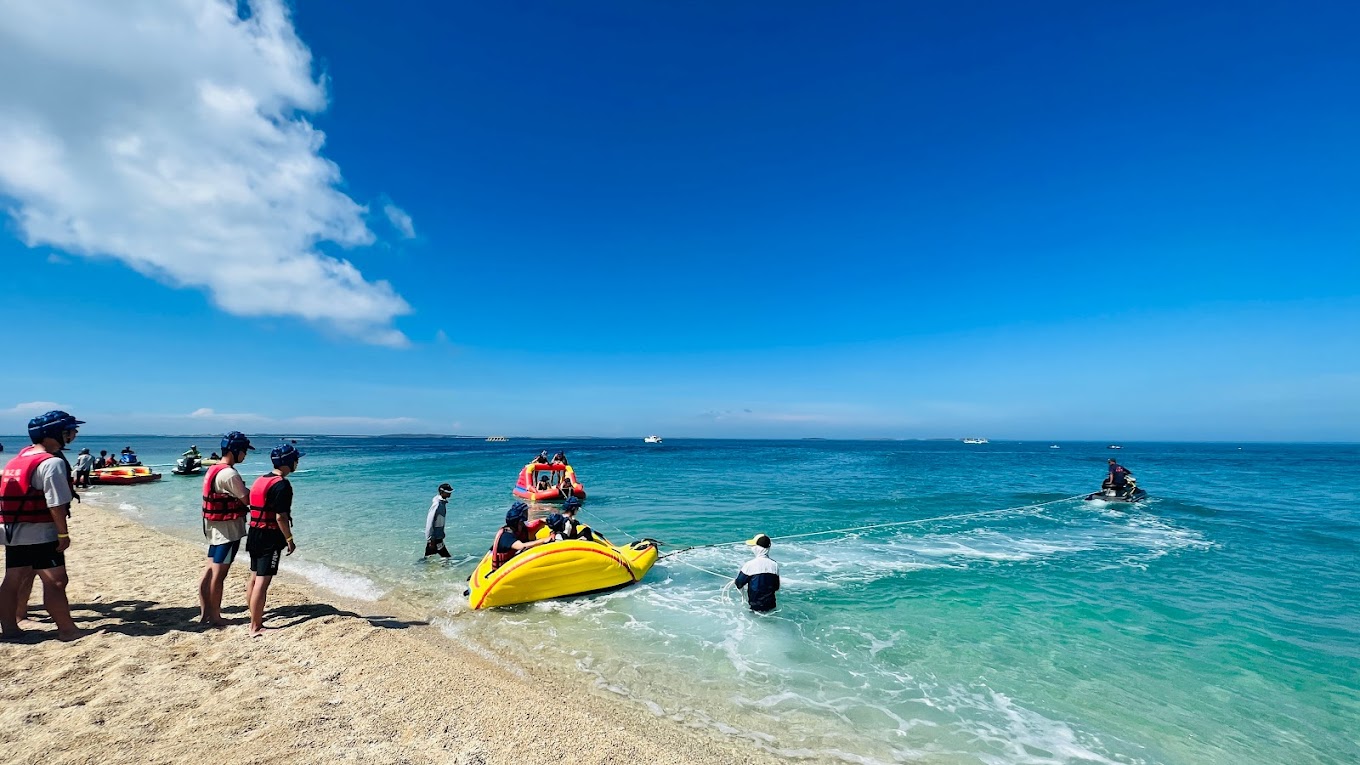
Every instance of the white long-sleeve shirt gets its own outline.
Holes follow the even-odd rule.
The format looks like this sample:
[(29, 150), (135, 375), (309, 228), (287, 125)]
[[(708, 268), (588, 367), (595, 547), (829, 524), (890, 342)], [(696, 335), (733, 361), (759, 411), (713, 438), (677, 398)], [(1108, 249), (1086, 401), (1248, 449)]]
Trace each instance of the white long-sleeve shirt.
[(426, 538), (432, 540), (441, 540), (445, 538), (445, 524), (447, 509), (447, 501), (440, 495), (436, 494), (433, 499), (427, 515), (426, 528)]

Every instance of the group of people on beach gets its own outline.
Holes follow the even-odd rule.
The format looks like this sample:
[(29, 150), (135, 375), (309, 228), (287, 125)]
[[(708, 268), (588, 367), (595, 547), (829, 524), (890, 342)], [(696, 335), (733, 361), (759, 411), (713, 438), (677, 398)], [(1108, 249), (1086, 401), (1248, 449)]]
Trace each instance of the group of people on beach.
[(78, 454), (73, 468), (74, 476), (74, 484), (76, 488), (88, 488), (90, 484), (90, 478), (93, 471), (102, 469), (133, 466), (141, 464), (135, 452), (128, 445), (117, 455), (111, 453), (106, 450), (101, 450), (98, 457), (94, 457), (89, 448), (82, 448)]
[[(62, 410), (52, 410), (29, 421), (28, 428), (31, 444), (6, 463), (0, 478), (0, 522), (3, 526), (7, 568), (0, 584), (0, 637), (13, 638), (24, 634), (27, 606), (35, 579), (42, 579), (43, 603), (62, 640), (74, 639), (81, 634), (72, 618), (65, 590), (69, 582), (64, 555), (72, 543), (67, 523), (79, 475), (88, 473), (94, 460), (85, 449), (78, 458), (75, 476), (64, 452), (85, 423)], [(294, 489), (286, 477), (296, 470), (303, 453), (287, 442), (271, 450), (272, 471), (256, 479), (248, 491), (237, 467), (255, 447), (243, 433), (234, 430), (222, 437), (222, 460), (210, 468), (204, 480), (202, 496), (203, 531), (208, 543), (207, 559), (199, 583), (200, 622), (213, 628), (227, 625), (221, 614), (224, 583), (244, 538), (251, 563), (247, 595), (251, 636), (261, 635), (268, 588), (278, 570), (281, 554), (295, 552), (291, 514)]]
[(270, 458), (273, 470), (257, 478), (248, 491), (237, 468), (255, 448), (245, 434), (233, 430), (222, 437), (220, 461), (210, 467), (204, 479), (202, 504), (203, 530), (208, 543), (207, 559), (199, 583), (200, 621), (215, 628), (227, 625), (220, 613), (226, 579), (244, 538), (250, 561), (250, 575), (247, 586), (247, 601), (251, 636), (264, 634), (264, 612), (268, 589), (278, 570), (282, 554), (291, 555), (297, 548), (292, 529), (293, 488), (287, 477), (296, 471), (303, 453), (291, 443), (283, 443), (271, 449)]

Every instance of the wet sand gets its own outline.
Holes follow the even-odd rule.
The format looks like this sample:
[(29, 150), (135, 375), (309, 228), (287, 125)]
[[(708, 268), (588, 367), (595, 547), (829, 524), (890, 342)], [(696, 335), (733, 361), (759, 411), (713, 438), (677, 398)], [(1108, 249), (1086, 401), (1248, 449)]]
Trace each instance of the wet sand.
[(110, 511), (78, 504), (71, 526), (74, 545), (67, 555), (73, 616), (89, 634), (71, 643), (60, 642), (40, 605), (40, 585), (34, 585), (31, 633), (17, 642), (0, 642), (0, 763), (261, 763), (265, 762), (452, 763), (472, 765), (539, 763), (766, 763), (776, 761), (749, 743), (686, 727), (623, 702), (595, 695), (582, 680), (534, 666), (498, 662), (450, 640), (416, 615), (372, 612), (392, 604), (347, 604), (287, 575), (288, 558), (270, 589), (265, 635), (253, 640), (248, 634), (244, 606), (248, 559), (243, 550), (228, 579), (223, 611), (231, 626), (215, 630), (198, 626), (197, 584), (204, 548), (153, 531)]

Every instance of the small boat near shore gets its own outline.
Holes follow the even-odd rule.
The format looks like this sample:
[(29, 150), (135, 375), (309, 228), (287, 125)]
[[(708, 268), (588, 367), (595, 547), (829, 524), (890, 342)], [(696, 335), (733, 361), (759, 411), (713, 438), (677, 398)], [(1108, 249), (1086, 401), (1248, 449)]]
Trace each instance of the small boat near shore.
[[(534, 462), (526, 465), (520, 472), (516, 485), (512, 491), (514, 496), (532, 501), (554, 501), (565, 500), (567, 496), (573, 496), (584, 501), (586, 497), (586, 492), (579, 482), (571, 465), (564, 463), (540, 463)], [(565, 486), (569, 486), (569, 490), (564, 493)]]
[[(497, 569), (492, 570), (490, 551), (484, 556), (468, 581), (468, 605), (474, 610), (605, 591), (627, 586), (641, 580), (657, 560), (659, 550), (654, 540), (639, 540), (622, 547), (614, 546), (595, 531), (597, 541), (564, 540), (538, 546), (516, 555)], [(550, 533), (545, 526), (537, 531), (540, 538)]]
[(92, 471), (90, 478), (90, 483), (117, 485), (129, 485), (153, 482), (162, 479), (162, 473), (152, 472), (151, 468), (143, 466), (125, 466), (123, 467), (103, 468)]

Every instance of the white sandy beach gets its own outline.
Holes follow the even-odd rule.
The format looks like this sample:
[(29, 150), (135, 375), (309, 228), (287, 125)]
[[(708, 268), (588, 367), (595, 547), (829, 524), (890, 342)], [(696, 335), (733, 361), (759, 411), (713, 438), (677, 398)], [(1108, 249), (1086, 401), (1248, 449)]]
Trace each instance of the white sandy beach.
[(59, 642), (34, 593), (36, 628), (20, 642), (0, 645), (0, 763), (59, 763), (322, 762), (499, 764), (546, 763), (754, 763), (774, 761), (749, 745), (683, 726), (622, 702), (595, 695), (585, 683), (517, 661), (506, 667), (474, 654), (411, 614), (359, 613), (358, 609), (390, 609), (390, 603), (349, 606), (317, 592), (285, 571), (271, 587), (266, 637), (250, 639), (244, 624), (245, 560), (239, 560), (228, 583), (224, 612), (234, 625), (217, 631), (197, 626), (197, 582), (203, 550), (91, 505), (77, 505), (72, 523), (74, 545), (67, 553), (74, 618), (90, 633), (72, 644)]

